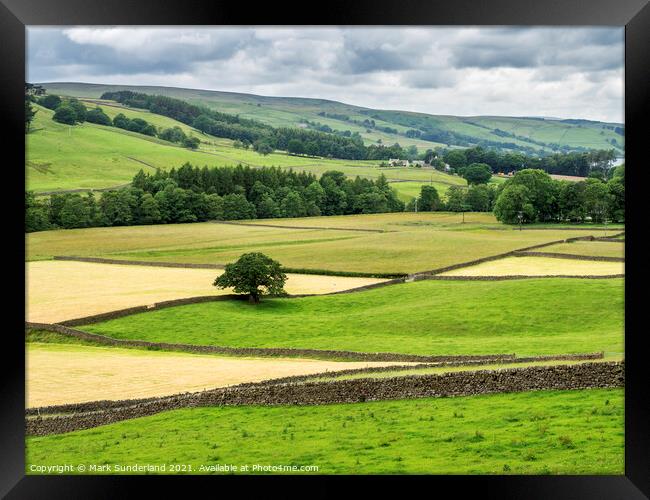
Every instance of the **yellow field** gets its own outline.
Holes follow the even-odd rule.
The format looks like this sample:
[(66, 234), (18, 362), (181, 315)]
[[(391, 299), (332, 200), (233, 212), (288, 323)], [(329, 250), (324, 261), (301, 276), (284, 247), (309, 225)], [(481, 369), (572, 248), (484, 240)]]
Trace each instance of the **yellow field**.
[(503, 259), (481, 263), (477, 265), (441, 273), (441, 276), (501, 276), (518, 275), (533, 276), (556, 275), (603, 275), (624, 274), (624, 262), (607, 262), (541, 257), (509, 257)]
[(563, 243), (546, 247), (538, 250), (544, 252), (566, 253), (570, 254), (592, 256), (619, 257), (624, 257), (624, 242), (586, 241), (574, 241), (576, 242)]
[(370, 366), (388, 366), (409, 364), (402, 362), (346, 362), (288, 358), (243, 358), (136, 350), (107, 347), (29, 343), (27, 349), (26, 390), (27, 408), (99, 400), (117, 400), (169, 395), (184, 392), (193, 392), (247, 382), (252, 382), (289, 376), (359, 368)]
[[(222, 290), (212, 286), (214, 279), (224, 271), (215, 269), (188, 269), (106, 264), (66, 261), (41, 261), (26, 263), (27, 308), (26, 321), (51, 323), (141, 305), (148, 305), (161, 301), (205, 295), (217, 295), (233, 292), (229, 290)], [(285, 289), (291, 294), (328, 293), (384, 281), (379, 279), (293, 274), (289, 274)]]

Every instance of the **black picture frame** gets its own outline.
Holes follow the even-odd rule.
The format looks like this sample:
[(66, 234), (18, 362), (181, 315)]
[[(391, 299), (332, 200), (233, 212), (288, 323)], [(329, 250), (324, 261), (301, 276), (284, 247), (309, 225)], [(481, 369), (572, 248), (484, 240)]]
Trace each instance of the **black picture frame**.
[[(4, 248), (9, 251), (3, 275), (12, 272), (11, 287), (5, 287), (5, 325), (2, 363), (2, 407), (0, 433), (0, 494), (9, 498), (112, 498), (136, 495), (135, 483), (146, 483), (148, 492), (161, 487), (169, 494), (179, 485), (187, 496), (187, 480), (191, 480), (192, 488), (207, 486), (219, 494), (224, 486), (235, 487), (240, 493), (254, 487), (288, 496), (292, 493), (312, 496), (337, 494), (353, 482), (360, 488), (396, 494), (437, 493), (449, 487), (455, 496), (472, 492), (485, 498), (583, 498), (632, 499), (650, 496), (650, 409), (645, 389), (650, 376), (643, 344), (646, 336), (644, 291), (647, 274), (643, 243), (645, 221), (642, 188), (649, 185), (643, 122), (650, 112), (650, 7), (647, 0), (457, 0), (453, 1), (371, 0), (354, 1), (331, 0), (312, 10), (269, 2), (256, 5), (212, 0), (186, 0), (182, 2), (110, 0), (0, 0), (0, 106), (7, 129), (2, 138), (5, 153), (3, 202), (7, 219), (5, 226), (15, 232), (15, 240)], [(19, 212), (24, 201), (24, 152), (23, 99), (25, 75), (25, 27), (29, 25), (317, 25), (598, 25), (625, 26), (625, 102), (626, 156), (628, 183), (626, 258), (629, 267), (625, 285), (626, 299), (625, 476), (461, 476), (261, 477), (257, 478), (239, 477), (116, 477), (26, 476), (24, 458), (24, 341), (20, 333), (23, 327), (24, 295), (15, 292), (24, 288), (24, 268), (17, 263), (24, 258), (24, 226)], [(10, 258), (16, 263), (6, 266)]]

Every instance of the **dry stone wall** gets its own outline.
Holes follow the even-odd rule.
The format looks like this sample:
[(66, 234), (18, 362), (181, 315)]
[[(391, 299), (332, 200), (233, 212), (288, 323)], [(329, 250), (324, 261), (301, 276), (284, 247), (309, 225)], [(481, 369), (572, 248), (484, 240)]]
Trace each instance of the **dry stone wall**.
[(626, 260), (622, 257), (593, 256), (574, 254), (570, 254), (551, 252), (518, 251), (513, 255), (517, 257), (524, 257), (528, 256), (567, 259), (610, 262), (623, 262)]
[(211, 406), (246, 405), (312, 405), (430, 397), (468, 396), (483, 394), (546, 390), (562, 390), (619, 387), (624, 386), (624, 362), (597, 362), (583, 364), (455, 372), (432, 375), (418, 375), (378, 379), (368, 378), (322, 382), (297, 383), (226, 388), (159, 399), (138, 404), (126, 401), (122, 407), (107, 409), (90, 410), (86, 413), (63, 416), (41, 417), (26, 417), (26, 434), (31, 435), (43, 435), (63, 433), (145, 416), (174, 409)]
[(483, 360), (498, 361), (515, 358), (514, 354), (459, 355), (433, 356), (397, 353), (376, 353), (333, 350), (304, 349), (292, 348), (253, 348), (164, 343), (137, 340), (117, 339), (97, 334), (71, 328), (65, 325), (26, 322), (26, 329), (43, 330), (50, 331), (80, 339), (107, 345), (127, 347), (137, 347), (150, 349), (202, 353), (210, 353), (241, 356), (307, 357), (325, 359), (343, 359), (353, 361), (385, 361), (418, 362), (438, 362), (468, 360)]

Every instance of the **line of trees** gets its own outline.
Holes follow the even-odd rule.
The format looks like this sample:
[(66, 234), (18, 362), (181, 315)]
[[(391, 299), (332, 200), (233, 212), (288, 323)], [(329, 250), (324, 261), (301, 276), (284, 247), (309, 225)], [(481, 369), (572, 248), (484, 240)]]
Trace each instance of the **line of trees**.
[(578, 182), (561, 181), (552, 179), (545, 171), (537, 169), (525, 169), (518, 172), (510, 179), (499, 186), (493, 210), (497, 219), (502, 222), (512, 224), (519, 222), (520, 218), (522, 223), (543, 222), (602, 222), (606, 220), (617, 222), (625, 222), (625, 172), (624, 165), (615, 168), (612, 178), (606, 182), (596, 178), (591, 178)]
[(36, 102), (41, 105), (54, 111), (53, 120), (63, 124), (74, 125), (79, 123), (88, 122), (106, 126), (112, 126), (145, 135), (155, 137), (193, 149), (197, 149), (201, 141), (197, 137), (189, 136), (178, 126), (167, 128), (158, 128), (140, 117), (130, 118), (119, 112), (112, 120), (99, 106), (89, 110), (82, 102), (75, 98), (62, 99), (56, 95), (49, 94), (39, 98)]
[(130, 188), (104, 192), (98, 199), (93, 193), (83, 194), (75, 193), (55, 194), (47, 198), (38, 198), (31, 192), (26, 193), (26, 232), (50, 229), (148, 224), (194, 222), (213, 220), (230, 220), (392, 212), (404, 211), (404, 203), (399, 200), (383, 175), (375, 180), (359, 178), (349, 179), (340, 171), (326, 171), (319, 179), (312, 174), (271, 167), (256, 169), (242, 166), (230, 167), (199, 168), (186, 163), (178, 169), (159, 171), (152, 175), (139, 171)]
[(316, 156), (358, 160), (373, 159), (405, 158), (405, 154), (399, 145), (388, 147), (377, 145), (366, 147), (358, 134), (349, 136), (289, 127), (276, 128), (258, 121), (240, 118), (239, 116), (216, 111), (203, 106), (194, 105), (178, 99), (159, 95), (151, 95), (127, 91), (105, 92), (100, 98), (113, 100), (134, 108), (147, 109), (154, 113), (169, 117), (191, 126), (209, 135), (236, 140), (253, 146), (254, 150), (266, 155), (276, 149)]
[(615, 156), (615, 150), (594, 150), (582, 152), (557, 153), (545, 156), (526, 155), (518, 152), (500, 152), (493, 149), (486, 149), (480, 146), (470, 148), (447, 150), (443, 155), (444, 162), (448, 164), (453, 171), (462, 175), (465, 168), (472, 164), (485, 164), (489, 166), (493, 173), (503, 173), (514, 172), (525, 169), (540, 169), (550, 174), (568, 175), (585, 177), (592, 176), (604, 179), (610, 178), (612, 166)]

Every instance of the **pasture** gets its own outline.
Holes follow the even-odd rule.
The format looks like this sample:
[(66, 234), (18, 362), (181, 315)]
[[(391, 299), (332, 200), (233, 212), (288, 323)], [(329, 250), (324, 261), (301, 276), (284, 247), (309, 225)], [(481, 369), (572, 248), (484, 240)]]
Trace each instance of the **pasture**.
[[(603, 232), (595, 227), (592, 231), (564, 229), (517, 231), (496, 222), (490, 213), (467, 213), (464, 225), (460, 213), (431, 212), (427, 213), (403, 213), (247, 221), (252, 225), (205, 223), (80, 229), (36, 232), (26, 235), (27, 260), (43, 260), (58, 254), (166, 262), (224, 264), (235, 260), (243, 253), (254, 251), (262, 252), (279, 261), (287, 268), (376, 273), (411, 273), (440, 268), (534, 245)], [(356, 231), (352, 229), (378, 229), (385, 232)], [(295, 229), (277, 226), (291, 226)]]
[[(614, 147), (619, 150), (625, 138), (603, 125), (621, 125), (595, 122), (571, 123), (564, 121), (533, 118), (484, 116), (463, 117), (446, 115), (430, 115), (405, 111), (370, 109), (334, 101), (285, 97), (274, 97), (194, 89), (183, 89), (174, 87), (106, 85), (71, 83), (50, 83), (43, 85), (52, 93), (97, 99), (103, 92), (126, 89), (152, 94), (166, 95), (209, 107), (215, 110), (261, 121), (277, 127), (296, 127), (304, 120), (325, 124), (336, 130), (356, 132), (360, 133), (366, 143), (375, 143), (380, 139), (385, 145), (397, 142), (403, 146), (416, 145), (420, 151), (448, 145), (404, 136), (409, 128), (425, 127), (457, 132), (473, 137), (477, 143), (483, 140), (510, 142), (523, 146), (533, 145), (528, 139), (545, 143), (542, 147), (536, 143), (533, 147), (548, 150), (549, 143), (584, 147), (592, 149), (609, 149), (613, 147), (611, 140), (616, 139), (617, 143)], [(399, 133), (387, 133), (376, 128), (370, 129), (351, 120), (362, 121), (370, 115), (378, 127), (389, 127)], [(341, 120), (319, 115), (322, 111), (350, 116), (350, 120)], [(515, 134), (518, 138), (510, 137), (504, 138), (494, 133), (495, 129)]]
[[(27, 304), (26, 321), (52, 323), (97, 314), (139, 305), (148, 305), (167, 300), (206, 295), (217, 295), (232, 293), (230, 289), (223, 290), (212, 286), (213, 280), (224, 271), (217, 269), (190, 269), (108, 264), (67, 261), (43, 261), (26, 263), (27, 285)], [(377, 283), (383, 280), (369, 278), (289, 274), (285, 288), (289, 294), (327, 293)]]
[[(141, 118), (160, 128), (180, 127), (189, 135), (195, 135), (202, 141), (198, 150), (190, 150), (166, 141), (114, 127), (99, 125), (87, 122), (71, 127), (52, 120), (53, 111), (35, 104), (37, 111), (30, 133), (26, 135), (27, 144), (26, 178), (27, 188), (36, 192), (78, 189), (97, 189), (114, 187), (130, 183), (134, 175), (141, 169), (152, 173), (158, 168), (168, 169), (177, 168), (186, 162), (199, 166), (234, 166), (241, 163), (252, 167), (273, 166), (311, 172), (318, 176), (329, 170), (339, 170), (352, 177), (378, 178), (383, 172), (389, 180), (408, 180), (433, 183), (442, 189), (451, 184), (467, 185), (464, 179), (434, 170), (409, 167), (391, 168), (379, 168), (379, 161), (330, 159), (289, 154), (277, 151), (265, 156), (250, 150), (234, 148), (232, 140), (209, 136), (175, 120), (146, 111), (103, 104), (99, 106), (111, 117), (121, 112), (130, 118)], [(86, 103), (91, 109), (95, 104)]]
[(435, 398), (316, 406), (244, 407), (223, 407), (182, 409), (62, 435), (26, 438), (27, 474), (31, 465), (78, 464), (167, 464), (191, 464), (191, 474), (212, 473), (199, 467), (221, 464), (254, 465), (316, 465), (320, 474), (624, 474), (624, 389), (591, 389), (571, 391), (542, 391), (449, 398)]
[(530, 256), (516, 256), (485, 262), (471, 266), (440, 273), (440, 276), (543, 276), (555, 275), (576, 276), (603, 276), (624, 274), (624, 262), (616, 262), (596, 261)]
[(118, 400), (170, 395), (185, 392), (193, 392), (247, 382), (255, 382), (280, 377), (377, 366), (405, 365), (409, 363), (375, 362), (350, 362), (292, 358), (244, 358), (182, 353), (176, 353), (67, 344), (33, 343), (27, 344), (27, 362), (26, 381), (27, 408), (101, 400)]
[(549, 278), (506, 281), (420, 281), (384, 287), (357, 293), (295, 299), (268, 299), (253, 307), (242, 301), (233, 301), (187, 305), (147, 312), (79, 328), (114, 338), (206, 345), (241, 347), (279, 347), (346, 350), (362, 352), (393, 352), (430, 355), (512, 353), (522, 356), (590, 352), (623, 353), (624, 279), (557, 279)]

